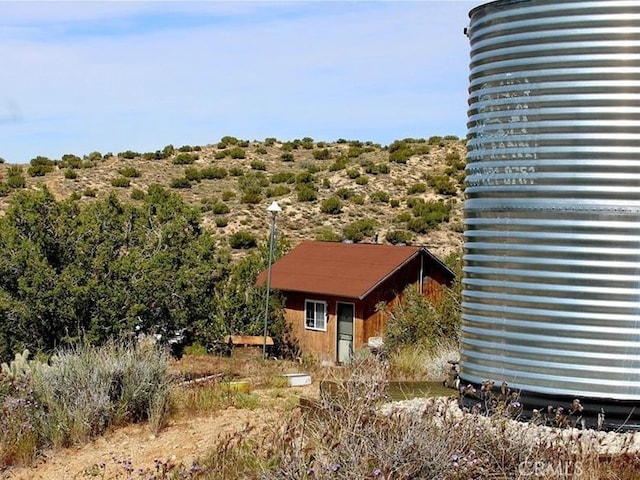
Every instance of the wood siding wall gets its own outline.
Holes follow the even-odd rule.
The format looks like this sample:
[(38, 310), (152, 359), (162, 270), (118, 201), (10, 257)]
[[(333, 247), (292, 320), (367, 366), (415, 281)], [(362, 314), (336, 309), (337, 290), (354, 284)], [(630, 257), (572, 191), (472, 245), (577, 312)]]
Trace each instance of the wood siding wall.
[[(435, 302), (439, 301), (442, 296), (443, 284), (448, 284), (449, 280), (443, 273), (429, 265), (426, 258), (423, 266), (419, 257), (413, 260), (387, 279), (361, 301), (357, 299), (296, 292), (282, 292), (285, 297), (285, 318), (292, 328), (292, 335), (298, 342), (302, 354), (310, 354), (320, 361), (335, 362), (337, 358), (337, 325), (336, 308), (338, 302), (351, 303), (355, 304), (354, 333), (354, 350), (361, 348), (368, 343), (370, 337), (383, 336), (389, 309), (401, 300), (404, 289), (409, 285), (419, 288), (420, 284), (419, 280), (422, 267), (422, 289), (425, 296)], [(327, 302), (328, 313), (326, 331), (318, 331), (305, 328), (305, 300), (311, 300)], [(388, 306), (385, 310), (376, 313), (376, 307), (381, 301)]]

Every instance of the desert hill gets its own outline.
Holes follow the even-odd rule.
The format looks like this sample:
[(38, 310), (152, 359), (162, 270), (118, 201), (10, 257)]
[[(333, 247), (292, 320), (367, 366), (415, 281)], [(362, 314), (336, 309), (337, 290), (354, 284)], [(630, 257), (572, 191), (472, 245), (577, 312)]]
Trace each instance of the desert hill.
[(278, 217), (278, 231), (294, 245), (303, 239), (374, 241), (389, 243), (402, 242), (426, 246), (437, 255), (443, 256), (462, 247), (462, 212), (466, 143), (455, 136), (397, 140), (387, 147), (360, 141), (315, 142), (311, 137), (287, 142), (269, 138), (262, 141), (248, 141), (226, 136), (211, 145), (176, 147), (169, 145), (155, 152), (90, 153), (81, 157), (69, 153), (60, 159), (37, 157), (28, 165), (0, 164), (0, 212), (4, 211), (14, 192), (44, 185), (60, 200), (71, 197), (82, 204), (114, 192), (125, 201), (138, 201), (149, 185), (160, 184), (180, 194), (184, 200), (202, 210), (204, 225), (215, 233), (221, 245), (228, 245), (230, 236), (237, 232), (245, 232), (261, 241), (268, 236), (271, 216), (265, 209), (275, 199), (284, 210)]

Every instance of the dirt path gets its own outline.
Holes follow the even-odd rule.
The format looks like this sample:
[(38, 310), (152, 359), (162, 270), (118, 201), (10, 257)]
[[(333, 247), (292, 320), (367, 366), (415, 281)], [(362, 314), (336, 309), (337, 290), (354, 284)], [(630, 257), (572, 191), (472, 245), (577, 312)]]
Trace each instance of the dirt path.
[(282, 417), (283, 410), (276, 408), (251, 410), (230, 408), (201, 417), (175, 419), (156, 436), (152, 434), (147, 425), (134, 425), (120, 428), (84, 445), (48, 452), (31, 468), (16, 468), (0, 473), (0, 478), (8, 480), (65, 480), (91, 478), (83, 472), (95, 465), (104, 464), (105, 472), (104, 479), (122, 478), (125, 469), (119, 462), (129, 460), (134, 472), (141, 468), (152, 468), (156, 459), (163, 461), (170, 460), (174, 463), (182, 463), (188, 466), (195, 459), (206, 456), (211, 450), (212, 446), (220, 436), (234, 432), (242, 432), (245, 428), (267, 426)]

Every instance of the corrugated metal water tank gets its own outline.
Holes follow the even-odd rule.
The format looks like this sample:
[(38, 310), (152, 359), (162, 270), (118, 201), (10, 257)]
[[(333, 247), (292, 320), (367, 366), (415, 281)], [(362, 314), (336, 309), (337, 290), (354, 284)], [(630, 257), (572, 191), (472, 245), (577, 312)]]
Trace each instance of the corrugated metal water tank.
[(533, 407), (551, 403), (552, 399), (582, 398), (593, 413), (603, 408), (612, 423), (640, 423), (640, 1), (521, 1), (495, 1), (471, 10), (468, 32), (471, 48), (468, 124), (468, 156), (466, 197), (461, 381), (478, 384), (485, 380), (507, 381), (512, 389), (520, 389)]

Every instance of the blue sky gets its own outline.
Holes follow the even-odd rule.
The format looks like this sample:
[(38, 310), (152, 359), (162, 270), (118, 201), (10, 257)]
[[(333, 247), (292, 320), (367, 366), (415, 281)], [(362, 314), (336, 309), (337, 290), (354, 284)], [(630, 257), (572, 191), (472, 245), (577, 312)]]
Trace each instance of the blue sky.
[(81, 155), (91, 152), (154, 151), (168, 145), (203, 145), (215, 143), (225, 134), (252, 141), (272, 137), (282, 140), (311, 137), (317, 141), (355, 139), (389, 145), (394, 139), (452, 134), (465, 137), (469, 48), (463, 29), (468, 24), (468, 11), (484, 1), (302, 2), (239, 1), (173, 2), (94, 2), (0, 2), (0, 156), (9, 162), (26, 163), (37, 154), (59, 159), (65, 152)]

